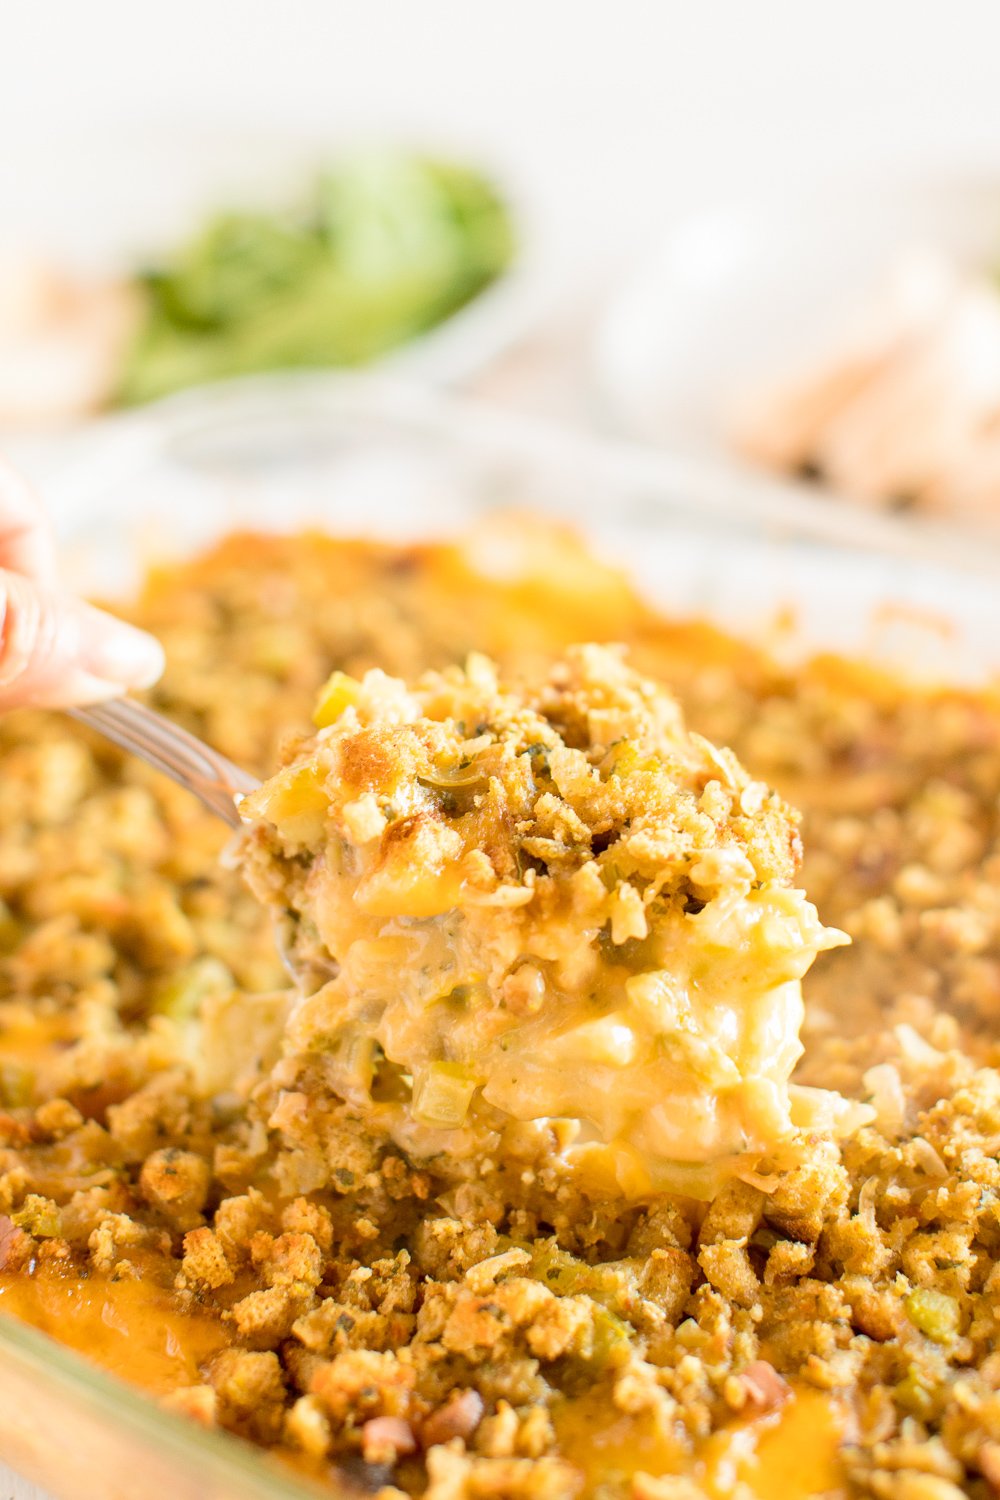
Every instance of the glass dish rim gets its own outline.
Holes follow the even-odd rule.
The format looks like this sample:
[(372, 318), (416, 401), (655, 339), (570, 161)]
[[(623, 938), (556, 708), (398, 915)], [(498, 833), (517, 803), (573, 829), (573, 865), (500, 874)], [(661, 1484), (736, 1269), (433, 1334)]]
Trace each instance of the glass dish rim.
[(250, 1500), (329, 1500), (337, 1492), (289, 1469), (287, 1478), (265, 1451), (221, 1429), (209, 1429), (160, 1407), (154, 1397), (90, 1361), (56, 1339), (0, 1310), (0, 1357), (9, 1353), (46, 1383), (48, 1391), (54, 1387), (101, 1422), (112, 1421), (119, 1430), (161, 1453), (167, 1462), (174, 1461), (180, 1448), (186, 1460), (201, 1460), (208, 1471), (242, 1487), (239, 1492)]

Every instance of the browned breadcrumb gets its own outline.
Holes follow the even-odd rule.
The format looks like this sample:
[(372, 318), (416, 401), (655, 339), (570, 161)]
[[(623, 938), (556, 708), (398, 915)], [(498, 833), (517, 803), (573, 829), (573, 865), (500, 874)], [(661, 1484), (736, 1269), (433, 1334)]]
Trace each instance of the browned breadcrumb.
[[(641, 670), (671, 686), (694, 730), (733, 749), (753, 774), (803, 810), (804, 886), (826, 920), (852, 933), (853, 946), (823, 956), (807, 978), (804, 1081), (873, 1102), (878, 1118), (846, 1145), (815, 1139), (806, 1160), (701, 1205), (668, 1196), (623, 1210), (587, 1197), (514, 1132), (474, 1179), (445, 1183), (335, 1099), (321, 1071), (285, 1092), (262, 1080), (275, 1061), (260, 1010), (260, 1058), (227, 1020), (284, 983), (257, 905), (216, 861), (223, 833), (180, 791), (59, 719), (19, 713), (0, 721), (0, 1267), (7, 1288), (51, 1265), (111, 1281), (128, 1266), (172, 1284), (179, 1309), (222, 1320), (231, 1343), (169, 1400), (177, 1411), (381, 1485), (442, 1500), (488, 1495), (545, 1500), (582, 1491), (579, 1456), (562, 1436), (565, 1411), (589, 1391), (605, 1414), (663, 1424), (689, 1465), (689, 1477), (639, 1472), (608, 1479), (608, 1495), (657, 1500), (697, 1495), (691, 1456), (754, 1403), (809, 1388), (846, 1400), (845, 1484), (874, 1500), (983, 1500), (1000, 1487), (1000, 1088), (995, 1020), (1000, 1004), (1000, 701), (992, 691), (922, 690), (829, 660), (793, 672), (704, 627), (660, 622), (612, 575), (562, 539), (539, 549), (539, 574), (527, 583), (484, 580), (459, 548), (385, 548), (312, 539), (234, 538), (199, 563), (161, 573), (134, 614), (165, 639), (171, 668), (154, 701), (246, 765), (269, 770), (289, 725), (305, 730), (316, 690), (334, 667), (358, 677), (372, 665), (408, 679), (486, 650), (511, 672), (530, 671), (577, 639), (625, 641)], [(225, 1066), (240, 1036), (248, 1049), (235, 1076)], [(511, 997), (531, 1004), (527, 981)]]

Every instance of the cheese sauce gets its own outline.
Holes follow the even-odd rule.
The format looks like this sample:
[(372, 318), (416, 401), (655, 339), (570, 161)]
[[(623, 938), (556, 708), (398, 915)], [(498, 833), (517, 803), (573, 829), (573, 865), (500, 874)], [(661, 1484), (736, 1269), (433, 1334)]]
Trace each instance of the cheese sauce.
[(65, 1273), (54, 1267), (43, 1267), (31, 1275), (0, 1274), (0, 1311), (31, 1325), (88, 1358), (102, 1368), (156, 1396), (201, 1381), (200, 1367), (229, 1342), (219, 1319), (200, 1313), (188, 1314), (176, 1309), (171, 1292), (146, 1281), (118, 1280), (95, 1274), (82, 1280), (77, 1268)]

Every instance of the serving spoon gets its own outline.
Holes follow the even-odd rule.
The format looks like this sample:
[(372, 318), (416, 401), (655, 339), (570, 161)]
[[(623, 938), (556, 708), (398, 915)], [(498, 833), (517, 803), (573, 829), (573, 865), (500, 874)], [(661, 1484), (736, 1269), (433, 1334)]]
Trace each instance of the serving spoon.
[(73, 718), (95, 730), (127, 752), (137, 756), (193, 793), (211, 811), (233, 828), (242, 827), (238, 804), (259, 785), (259, 781), (187, 731), (134, 699), (122, 697), (67, 711)]
[[(66, 712), (127, 752), (135, 755), (194, 794), (212, 812), (234, 830), (244, 826), (238, 806), (261, 782), (182, 727), (133, 699), (124, 696)], [(332, 968), (321, 961), (301, 962), (294, 953), (290, 934), (275, 924), (274, 935), (280, 959), (298, 989), (316, 987), (330, 977)]]

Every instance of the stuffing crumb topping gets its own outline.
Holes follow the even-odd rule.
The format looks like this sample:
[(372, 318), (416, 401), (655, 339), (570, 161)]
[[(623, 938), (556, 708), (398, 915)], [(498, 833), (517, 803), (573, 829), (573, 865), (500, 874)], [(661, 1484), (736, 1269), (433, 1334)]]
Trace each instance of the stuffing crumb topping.
[(412, 689), (376, 670), (356, 682), (337, 672), (319, 699), (317, 735), (290, 747), (287, 766), (244, 801), (248, 878), (285, 924), (287, 949), (306, 977), (280, 1077), (293, 1084), (295, 1065), (322, 1053), (342, 1069), (341, 1093), (363, 1107), (387, 1087), (382, 1060), (409, 1101), (396, 1129), (411, 1157), (480, 1155), (505, 1119), (562, 1123), (568, 1159), (633, 1194), (670, 1185), (705, 1196), (734, 1164), (744, 1170), (795, 1133), (788, 1078), (800, 1052), (801, 978), (818, 951), (846, 940), (821, 926), (814, 909), (791, 884), (800, 852), (796, 816), (777, 794), (750, 778), (732, 754), (687, 731), (677, 700), (630, 668), (619, 651), (592, 645), (571, 648), (538, 682), (505, 686), (485, 656), (423, 679)]

